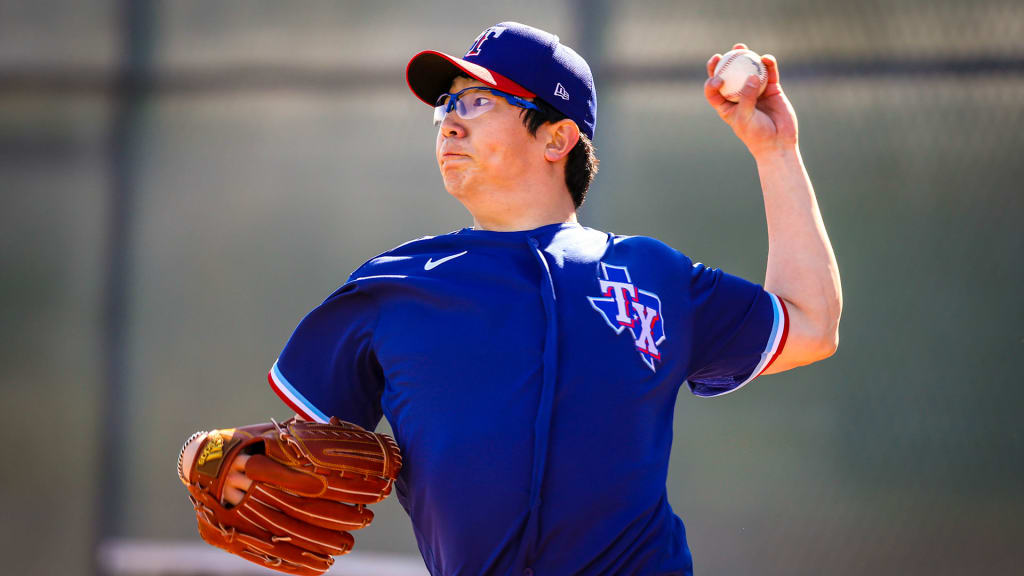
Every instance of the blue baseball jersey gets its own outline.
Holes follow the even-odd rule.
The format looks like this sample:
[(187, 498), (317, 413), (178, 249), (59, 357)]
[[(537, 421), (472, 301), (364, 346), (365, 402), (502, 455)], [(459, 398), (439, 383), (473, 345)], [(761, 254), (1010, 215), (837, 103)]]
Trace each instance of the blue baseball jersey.
[(410, 518), (424, 562), (432, 575), (692, 574), (692, 564), (683, 524), (668, 502), (666, 485), (676, 396), (684, 381), (698, 397), (730, 393), (758, 376), (782, 350), (787, 334), (787, 315), (782, 301), (758, 285), (701, 264), (653, 238), (616, 236), (568, 222), (515, 233), (468, 229), (409, 242), (366, 262), (333, 294), (301, 321), (269, 374), (271, 386), (292, 409), (310, 419), (324, 421), (333, 415), (372, 430), (386, 416), (403, 453), (404, 466), (395, 489)]

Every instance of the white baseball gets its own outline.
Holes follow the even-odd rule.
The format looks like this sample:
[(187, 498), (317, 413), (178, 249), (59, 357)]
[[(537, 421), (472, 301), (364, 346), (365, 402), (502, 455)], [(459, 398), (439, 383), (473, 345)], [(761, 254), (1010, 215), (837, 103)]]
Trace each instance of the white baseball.
[(751, 75), (756, 75), (760, 78), (759, 97), (767, 86), (767, 70), (758, 54), (748, 49), (735, 49), (723, 54), (714, 71), (714, 75), (722, 77), (723, 83), (719, 90), (723, 97), (732, 102), (738, 102), (740, 98), (740, 92), (743, 88), (747, 79)]

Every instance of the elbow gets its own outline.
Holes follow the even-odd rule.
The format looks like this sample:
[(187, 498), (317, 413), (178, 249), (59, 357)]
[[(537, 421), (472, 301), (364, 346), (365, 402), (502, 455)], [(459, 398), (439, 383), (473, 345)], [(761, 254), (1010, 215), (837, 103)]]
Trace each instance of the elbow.
[(838, 348), (839, 342), (838, 330), (835, 331), (821, 340), (819, 351), (819, 360), (823, 360), (832, 356), (835, 354)]
[(822, 308), (817, 317), (812, 323), (813, 328), (810, 349), (813, 350), (814, 361), (819, 361), (833, 356), (839, 348), (839, 323), (841, 312), (841, 300), (828, 303)]
[(838, 349), (839, 343), (839, 312), (837, 311), (833, 317), (832, 321), (828, 323), (826, 327), (821, 331), (821, 335), (818, 340), (819, 360), (828, 358), (834, 355)]
[(830, 335), (822, 335), (815, 339), (809, 341), (805, 353), (805, 358), (801, 365), (812, 364), (826, 359), (834, 355), (838, 348), (838, 333)]
[(842, 305), (841, 296), (817, 302), (817, 306), (801, 306), (789, 300), (785, 300), (791, 324), (789, 330), (789, 339), (784, 346), (788, 350), (787, 361), (790, 367), (807, 365), (831, 357), (837, 352), (839, 343), (839, 323)]

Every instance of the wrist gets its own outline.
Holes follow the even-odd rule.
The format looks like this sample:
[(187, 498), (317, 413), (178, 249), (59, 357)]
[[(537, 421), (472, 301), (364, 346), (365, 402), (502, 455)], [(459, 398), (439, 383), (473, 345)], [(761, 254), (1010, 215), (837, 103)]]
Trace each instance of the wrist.
[(777, 143), (767, 144), (750, 150), (756, 160), (771, 160), (799, 156), (799, 146), (797, 142), (788, 142), (786, 143)]
[(751, 152), (759, 169), (785, 165), (802, 164), (802, 160), (798, 145), (795, 143), (784, 145), (763, 147)]

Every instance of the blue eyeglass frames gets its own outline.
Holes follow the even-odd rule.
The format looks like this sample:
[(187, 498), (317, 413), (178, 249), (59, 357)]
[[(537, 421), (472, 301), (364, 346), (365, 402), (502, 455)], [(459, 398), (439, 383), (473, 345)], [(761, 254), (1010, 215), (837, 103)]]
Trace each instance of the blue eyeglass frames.
[(434, 109), (433, 122), (435, 126), (439, 126), (447, 114), (453, 110), (457, 113), (460, 118), (468, 120), (480, 116), (494, 107), (495, 100), (482, 94), (470, 94), (468, 99), (462, 96), (470, 91), (490, 93), (503, 97), (508, 103), (514, 106), (526, 109), (539, 110), (538, 106), (523, 98), (493, 88), (473, 86), (462, 90), (456, 93), (444, 93), (439, 96)]

